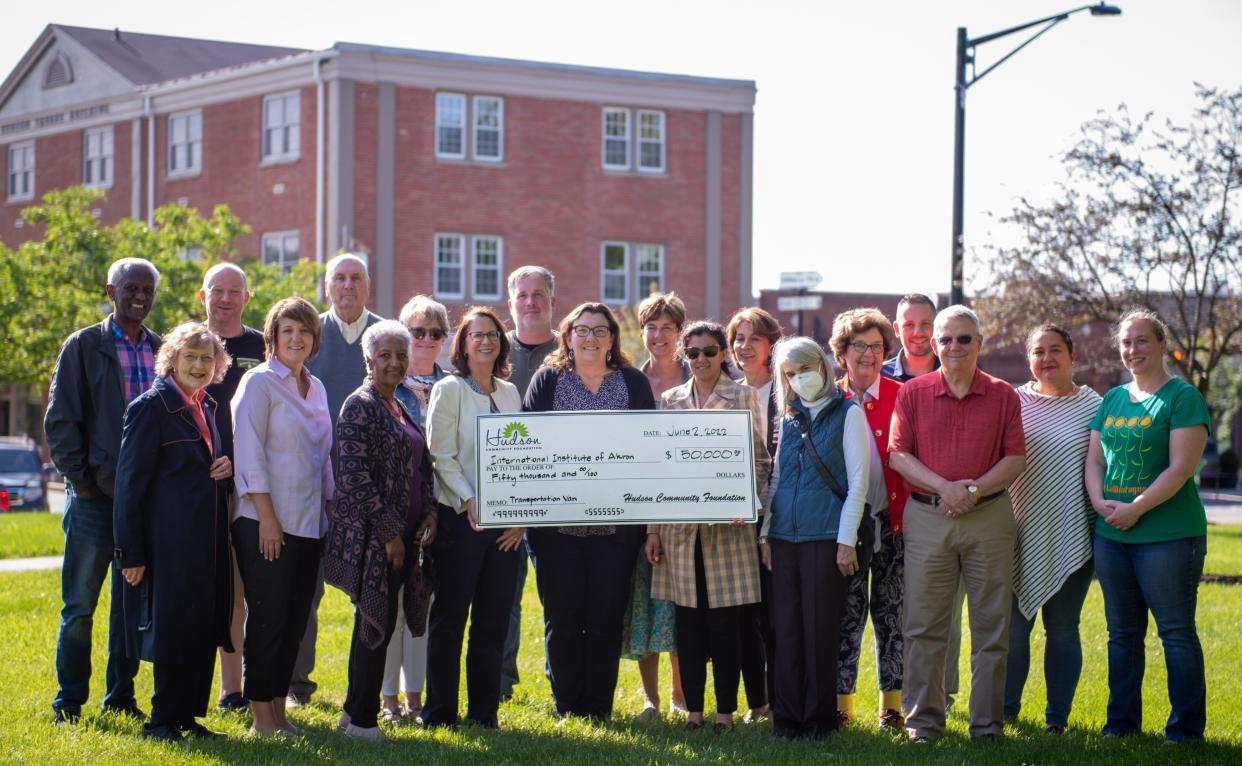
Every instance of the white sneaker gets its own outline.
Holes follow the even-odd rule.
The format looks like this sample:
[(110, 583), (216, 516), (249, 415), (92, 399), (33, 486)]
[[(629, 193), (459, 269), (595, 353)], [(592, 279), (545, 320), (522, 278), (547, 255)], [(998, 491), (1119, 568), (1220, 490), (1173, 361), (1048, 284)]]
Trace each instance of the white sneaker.
[(370, 728), (363, 728), (355, 726), (351, 723), (345, 727), (345, 734), (353, 738), (365, 741), (377, 742), (386, 740), (386, 735), (378, 726)]

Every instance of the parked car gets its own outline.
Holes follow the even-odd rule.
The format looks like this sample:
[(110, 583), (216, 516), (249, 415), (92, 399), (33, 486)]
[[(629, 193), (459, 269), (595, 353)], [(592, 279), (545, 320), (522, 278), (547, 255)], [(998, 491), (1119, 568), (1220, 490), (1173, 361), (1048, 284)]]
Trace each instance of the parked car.
[(8, 510), (17, 511), (48, 511), (47, 498), (47, 486), (42, 463), (32, 440), (9, 437), (4, 437), (0, 442), (0, 486), (7, 490), (8, 498)]

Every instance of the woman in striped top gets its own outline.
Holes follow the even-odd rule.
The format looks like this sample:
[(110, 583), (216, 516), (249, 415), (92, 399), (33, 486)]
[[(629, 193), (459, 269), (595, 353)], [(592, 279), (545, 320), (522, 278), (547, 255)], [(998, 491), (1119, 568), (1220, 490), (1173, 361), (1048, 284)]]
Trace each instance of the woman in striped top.
[(1046, 641), (1044, 669), (1048, 700), (1045, 711), (1046, 732), (1060, 734), (1066, 726), (1083, 663), (1078, 622), (1092, 576), (1092, 527), (1094, 515), (1084, 484), (1082, 467), (1090, 439), (1090, 424), (1102, 398), (1092, 388), (1073, 384), (1074, 343), (1066, 330), (1047, 323), (1034, 329), (1027, 337), (1026, 349), (1033, 380), (1017, 389), (1027, 444), (1027, 467), (1010, 488), (1017, 527), (1014, 581), (1014, 602), (1010, 627), (1004, 710), (1006, 720), (1017, 720), (1030, 662), (1030, 637), (1036, 613), (1042, 611)]

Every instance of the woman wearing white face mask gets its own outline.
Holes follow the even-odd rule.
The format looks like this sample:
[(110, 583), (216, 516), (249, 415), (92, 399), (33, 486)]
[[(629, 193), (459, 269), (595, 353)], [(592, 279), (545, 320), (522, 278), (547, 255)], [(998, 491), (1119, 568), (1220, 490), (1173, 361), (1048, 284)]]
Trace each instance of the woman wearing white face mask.
[(870, 462), (870, 437), (864, 412), (830, 378), (831, 367), (824, 351), (809, 337), (783, 339), (774, 350), (773, 361), (785, 405), (780, 439), (760, 548), (764, 564), (772, 571), (772, 601), (770, 608), (774, 634), (778, 636), (775, 657), (774, 735), (790, 738), (805, 736), (819, 738), (835, 731), (838, 725), (836, 698), (839, 632), (846, 591), (846, 579), (859, 569), (855, 547), (868, 489)]

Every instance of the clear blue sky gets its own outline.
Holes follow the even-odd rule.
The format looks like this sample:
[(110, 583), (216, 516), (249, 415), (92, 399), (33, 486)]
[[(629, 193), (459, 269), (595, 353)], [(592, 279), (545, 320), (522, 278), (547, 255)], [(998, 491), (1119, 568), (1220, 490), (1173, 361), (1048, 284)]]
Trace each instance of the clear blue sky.
[[(0, 70), (7, 74), (48, 22), (155, 33), (314, 48), (347, 41), (495, 56), (755, 80), (755, 288), (776, 286), (779, 271), (813, 269), (829, 276), (822, 289), (865, 291), (947, 291), (950, 246), (953, 129), (952, 94), (955, 29), (965, 25), (972, 37), (1077, 7), (1057, 0), (890, 0), (886, 3), (705, 0), (635, 0), (605, 4), (565, 0), (438, 2), (259, 3), (222, 0), (195, 7), (145, 0), (106, 3), (65, 0), (53, 5), (7, 2), (0, 30)], [(1046, 197), (1064, 173), (1052, 156), (1071, 145), (1079, 125), (1099, 111), (1126, 102), (1132, 110), (1185, 119), (1193, 108), (1193, 82), (1231, 89), (1242, 83), (1242, 3), (1237, 0), (1120, 0), (1124, 15), (1102, 19), (1079, 13), (1027, 48), (971, 89), (967, 106), (966, 221), (968, 275), (981, 245), (1013, 238), (987, 214), (1006, 212), (1018, 196)], [(981, 48), (981, 65), (1004, 54), (1013, 37)]]

